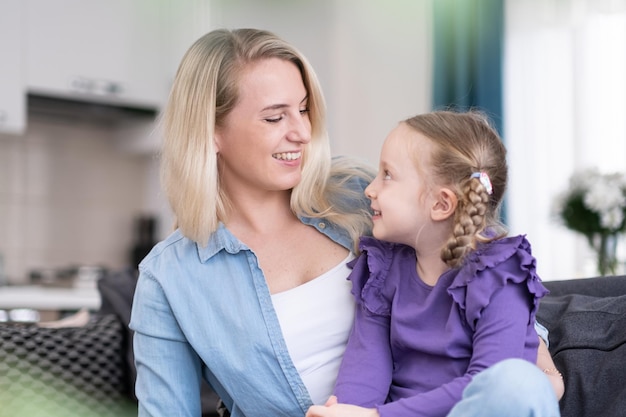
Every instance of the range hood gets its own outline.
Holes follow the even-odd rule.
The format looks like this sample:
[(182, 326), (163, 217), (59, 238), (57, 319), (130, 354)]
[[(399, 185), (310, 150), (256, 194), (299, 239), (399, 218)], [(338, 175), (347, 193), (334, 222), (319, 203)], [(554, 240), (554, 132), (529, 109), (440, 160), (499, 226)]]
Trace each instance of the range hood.
[(48, 96), (34, 93), (27, 93), (27, 107), (29, 117), (34, 116), (38, 118), (76, 122), (86, 122), (111, 125), (131, 121), (154, 119), (158, 113), (158, 109), (124, 104), (119, 104), (105, 103), (69, 98)]

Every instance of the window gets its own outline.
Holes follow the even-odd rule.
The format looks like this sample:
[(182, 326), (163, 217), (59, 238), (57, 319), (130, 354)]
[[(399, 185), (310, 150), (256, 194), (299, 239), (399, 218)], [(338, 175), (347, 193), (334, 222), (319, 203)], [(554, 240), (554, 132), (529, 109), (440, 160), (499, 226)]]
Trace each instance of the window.
[[(511, 233), (526, 233), (533, 246), (533, 254), (537, 257), (539, 274), (545, 280), (591, 276), (595, 274), (595, 259), (584, 238), (564, 228), (553, 215), (553, 203), (555, 196), (567, 187), (569, 176), (576, 170), (594, 166), (605, 172), (626, 171), (626, 0), (506, 0), (504, 83), (504, 135), (509, 152), (510, 178), (507, 212)], [(624, 262), (626, 245), (622, 240), (618, 252)]]

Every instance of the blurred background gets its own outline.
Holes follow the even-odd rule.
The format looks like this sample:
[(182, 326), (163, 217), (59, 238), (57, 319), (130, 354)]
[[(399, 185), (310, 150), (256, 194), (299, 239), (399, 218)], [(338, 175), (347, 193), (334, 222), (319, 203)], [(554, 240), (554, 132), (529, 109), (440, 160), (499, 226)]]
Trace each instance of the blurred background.
[[(99, 268), (118, 269), (135, 266), (147, 248), (171, 232), (172, 217), (159, 185), (159, 138), (153, 127), (182, 55), (195, 39), (215, 27), (255, 27), (269, 29), (294, 44), (308, 57), (317, 72), (326, 96), (333, 153), (357, 155), (376, 165), (383, 140), (400, 119), (449, 105), (481, 107), (493, 117), (508, 148), (511, 176), (504, 216), (512, 233), (527, 233), (544, 281), (596, 275), (595, 257), (584, 238), (565, 228), (554, 213), (554, 201), (574, 172), (591, 166), (607, 172), (626, 170), (626, 0), (149, 0), (0, 0), (0, 283), (23, 284), (58, 276), (59, 271), (91, 273)], [(621, 234), (617, 252), (623, 269), (624, 243)]]

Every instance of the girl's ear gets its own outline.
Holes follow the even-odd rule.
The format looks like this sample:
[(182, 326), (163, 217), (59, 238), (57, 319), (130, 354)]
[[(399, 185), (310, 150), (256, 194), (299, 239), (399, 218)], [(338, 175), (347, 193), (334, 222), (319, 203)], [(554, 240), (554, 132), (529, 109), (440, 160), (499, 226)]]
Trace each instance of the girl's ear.
[(455, 212), (458, 205), (458, 200), (456, 195), (453, 191), (448, 188), (440, 188), (435, 196), (435, 200), (433, 205), (431, 209), (431, 216), (432, 220), (437, 221), (442, 221), (447, 219), (451, 217)]

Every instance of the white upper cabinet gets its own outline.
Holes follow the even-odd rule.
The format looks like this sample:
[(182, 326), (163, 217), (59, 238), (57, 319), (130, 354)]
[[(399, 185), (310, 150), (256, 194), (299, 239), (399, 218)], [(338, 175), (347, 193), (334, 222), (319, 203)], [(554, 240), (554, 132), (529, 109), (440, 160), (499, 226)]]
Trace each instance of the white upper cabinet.
[(0, 0), (0, 120), (0, 132), (4, 132), (16, 134), (21, 134), (25, 128), (26, 119), (25, 98), (25, 90), (23, 78), (22, 40), (22, 0)]
[(157, 109), (161, 108), (166, 99), (171, 82), (171, 47), (167, 37), (171, 25), (169, 13), (175, 1), (169, 0), (156, 1), (152, 0), (26, 0), (24, 36), (25, 43), (26, 86), (29, 93), (48, 96), (142, 108)]

